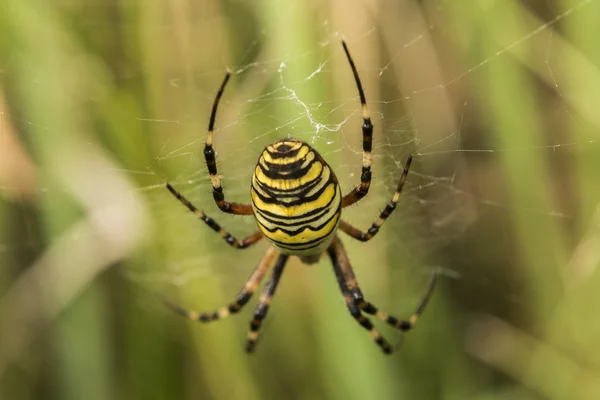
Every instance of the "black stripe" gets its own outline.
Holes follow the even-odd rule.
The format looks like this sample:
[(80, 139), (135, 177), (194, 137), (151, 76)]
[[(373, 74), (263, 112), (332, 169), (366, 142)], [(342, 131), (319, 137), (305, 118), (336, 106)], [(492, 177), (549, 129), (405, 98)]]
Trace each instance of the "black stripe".
[[(295, 226), (301, 224), (305, 224), (311, 222), (320, 218), (330, 211), (330, 207), (326, 207), (318, 210), (321, 211), (317, 214), (306, 216), (306, 214), (301, 218), (278, 217), (278, 219), (273, 219), (274, 217), (267, 216), (263, 214), (260, 210), (257, 210), (261, 217), (268, 221), (270, 223), (277, 226)], [(281, 222), (281, 220), (290, 220), (292, 221)], [(262, 227), (264, 225), (258, 221)]]
[(294, 251), (301, 250), (308, 250), (317, 247), (322, 244), (322, 242), (330, 235), (326, 235), (308, 243), (309, 242), (303, 243), (287, 243), (271, 240), (279, 247)]
[(288, 164), (279, 165), (273, 164), (271, 165), (277, 165), (278, 168), (274, 169), (266, 169), (259, 161), (258, 166), (262, 171), (265, 176), (271, 179), (281, 179), (285, 180), (294, 179), (299, 179), (305, 176), (313, 165), (314, 163), (318, 161), (316, 157), (313, 160), (309, 162), (307, 166), (303, 168), (299, 167), (307, 161), (305, 160), (300, 160), (296, 162)]
[(258, 185), (252, 185), (256, 186), (269, 195), (269, 197), (276, 198), (303, 197), (316, 186), (325, 181), (325, 187), (332, 180), (322, 181), (322, 173), (314, 180), (309, 182), (288, 190), (283, 191), (277, 190), (273, 190), (273, 188), (265, 185), (261, 182), (257, 180)]
[(283, 248), (294, 251), (304, 250), (308, 250), (317, 247), (323, 243), (333, 232), (333, 231), (317, 239), (308, 242), (298, 243), (287, 243), (278, 241), (271, 239), (277, 246)]
[[(312, 152), (314, 156), (314, 152), (309, 151), (304, 157), (298, 160), (292, 162), (276, 163), (271, 163), (267, 161), (263, 156), (262, 160), (269, 169), (270, 170), (276, 170), (274, 171), (280, 170), (285, 171), (300, 168), (307, 160), (307, 158)], [(316, 155), (311, 161), (311, 165), (317, 159)], [(293, 158), (292, 156), (288, 158)]]
[(307, 229), (310, 231), (315, 232), (325, 227), (329, 223), (333, 220), (340, 216), (338, 213), (332, 215), (332, 217), (327, 219), (324, 223), (316, 227), (308, 226), (303, 222), (300, 228), (293, 231), (284, 229), (280, 226), (277, 226), (272, 230), (268, 228), (261, 224), (265, 230), (272, 233), (278, 230), (291, 236), (295, 236)]
[(364, 119), (363, 126), (362, 125), (363, 137), (363, 151), (367, 152), (371, 152), (372, 150), (372, 140), (373, 126), (369, 117), (368, 119)]
[(287, 197), (300, 197), (296, 200), (288, 202), (283, 202), (279, 199), (285, 196), (279, 196), (265, 197), (259, 192), (255, 190), (255, 192), (260, 199), (264, 202), (268, 204), (280, 204), (288, 207), (301, 205), (312, 201), (316, 200), (322, 196), (324, 192), (328, 189), (330, 185), (334, 184), (334, 197), (337, 186), (334, 182), (329, 181), (325, 185), (312, 195), (308, 196), (297, 195), (295, 196), (286, 196)]
[(216, 202), (219, 202), (224, 201), (224, 195), (222, 192), (222, 188), (220, 187), (215, 187), (217, 188), (213, 188), (213, 197)]
[(361, 176), (361, 183), (367, 183), (371, 181), (371, 172), (370, 167), (362, 167)]
[(278, 215), (262, 209), (252, 200), (253, 203), (257, 211), (259, 211), (261, 215), (267, 219), (267, 215), (273, 218), (288, 219), (290, 220), (299, 219), (314, 215), (322, 211), (323, 209), (328, 208), (333, 201), (336, 197), (338, 186), (335, 186), (334, 194), (326, 205), (320, 208), (316, 208), (301, 215), (285, 216)]
[(392, 202), (390, 202), (381, 214), (381, 218), (385, 220), (386, 219), (388, 218), (395, 209), (396, 207), (396, 203)]
[(221, 228), (219, 224), (217, 223), (211, 218), (205, 215), (204, 214), (204, 218), (202, 218), (206, 224), (216, 232), (219, 232)]
[(327, 167), (330, 172), (330, 176), (328, 182), (335, 181), (333, 182), (337, 183), (337, 179), (332, 179), (333, 174), (331, 173), (331, 169), (327, 166), (324, 165), (319, 174), (315, 179), (288, 190), (284, 190), (276, 189), (263, 183), (258, 179), (254, 180), (258, 183), (258, 187), (268, 194), (269, 196), (274, 198), (279, 197), (301, 197), (307, 193), (320, 183), (322, 182), (323, 173)]
[(309, 250), (315, 248), (319, 246), (323, 243), (324, 239), (320, 239), (318, 243), (312, 244), (312, 245), (300, 248), (295, 247), (279, 243), (274, 241), (278, 247), (288, 250), (293, 251), (300, 251)]
[[(315, 221), (319, 219), (325, 215), (330, 209), (331, 208), (325, 208), (322, 213), (315, 216), (309, 219), (290, 223), (291, 222), (287, 222), (275, 221), (267, 217), (261, 215), (264, 219), (273, 224), (278, 226), (285, 226), (287, 227), (296, 226), (300, 224), (304, 225)], [(264, 227), (263, 223), (259, 224)]]
[(213, 146), (205, 145), (204, 152), (205, 158), (209, 172), (212, 176), (217, 174), (215, 155), (214, 149), (211, 147)]
[[(288, 151), (284, 153), (278, 152), (273, 152), (269, 151), (268, 146), (264, 149), (271, 157), (275, 159), (288, 158), (292, 157), (298, 154), (301, 149), (305, 146), (307, 146), (308, 145), (304, 144), (297, 149), (292, 151)], [(272, 145), (271, 146), (275, 148), (276, 143)], [(311, 149), (309, 146), (309, 153)]]
[[(258, 187), (268, 194), (271, 197), (289, 197), (298, 196), (302, 193), (310, 192), (308, 191), (318, 184), (323, 181), (323, 173), (324, 169), (322, 169), (318, 176), (314, 179), (290, 189), (280, 189), (270, 186), (258, 179), (259, 178), (253, 179), (253, 185), (255, 180), (258, 184)], [(327, 180), (330, 181), (331, 177)]]
[(248, 291), (245, 290), (237, 297), (236, 302), (237, 303), (241, 306), (245, 305), (249, 300), (253, 294), (254, 292), (255, 291), (246, 290)]
[(290, 144), (285, 144), (285, 142), (280, 142), (278, 143), (276, 148), (278, 152), (286, 152), (290, 150), (291, 150), (292, 146), (288, 145)]

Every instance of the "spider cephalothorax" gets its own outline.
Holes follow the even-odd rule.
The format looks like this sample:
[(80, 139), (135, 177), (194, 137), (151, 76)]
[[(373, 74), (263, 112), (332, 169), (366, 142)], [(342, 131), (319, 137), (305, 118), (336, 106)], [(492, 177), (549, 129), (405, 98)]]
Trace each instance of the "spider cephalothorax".
[(202, 322), (208, 322), (223, 318), (239, 311), (255, 292), (268, 270), (272, 267), (273, 273), (265, 288), (250, 324), (246, 349), (250, 352), (254, 351), (262, 321), (265, 317), (289, 256), (298, 256), (304, 263), (315, 263), (325, 251), (331, 259), (338, 283), (350, 313), (361, 326), (366, 329), (379, 347), (388, 354), (395, 350), (375, 329), (371, 321), (363, 314), (370, 314), (403, 332), (411, 329), (429, 301), (437, 281), (437, 274), (433, 274), (428, 290), (414, 313), (407, 320), (401, 320), (386, 314), (365, 299), (358, 284), (341, 241), (337, 235), (338, 228), (353, 238), (365, 242), (373, 238), (396, 207), (410, 168), (412, 157), (408, 157), (393, 197), (368, 230), (364, 232), (341, 220), (341, 209), (357, 202), (368, 193), (371, 181), (372, 147), (373, 127), (359, 76), (346, 44), (342, 43), (357, 86), (362, 108), (363, 157), (360, 183), (343, 197), (335, 174), (315, 149), (301, 141), (293, 139), (280, 140), (266, 147), (260, 156), (252, 178), (251, 189), (252, 204), (233, 203), (226, 201), (217, 170), (213, 141), (213, 132), (218, 104), (231, 74), (227, 74), (216, 96), (210, 117), (204, 153), (213, 190), (213, 198), (221, 211), (238, 215), (254, 215), (259, 229), (244, 239), (238, 240), (182, 196), (170, 184), (166, 185), (172, 194), (234, 248), (242, 249), (251, 246), (265, 236), (273, 243), (233, 303), (210, 313), (203, 313), (187, 310), (168, 302), (169, 306), (185, 317)]

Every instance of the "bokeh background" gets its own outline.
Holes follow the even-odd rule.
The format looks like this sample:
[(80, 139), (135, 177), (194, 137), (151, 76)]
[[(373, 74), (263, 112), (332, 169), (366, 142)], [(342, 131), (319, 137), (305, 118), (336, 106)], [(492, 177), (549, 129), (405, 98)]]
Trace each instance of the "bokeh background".
[[(600, 300), (600, 147), (597, 140), (600, 126), (600, 2), (596, 0), (379, 1), (119, 0), (2, 0), (0, 16), (0, 399), (600, 399), (600, 320), (596, 307)], [(370, 196), (343, 213), (346, 220), (365, 230), (391, 196), (407, 154), (415, 159), (399, 208), (375, 239), (365, 244), (343, 238), (365, 294), (373, 302), (397, 316), (409, 316), (425, 290), (430, 273), (437, 268), (443, 276), (429, 308), (399, 352), (386, 358), (347, 313), (327, 259), (307, 268), (293, 259), (283, 277), (255, 355), (247, 356), (242, 349), (254, 301), (240, 315), (206, 326), (185, 320), (165, 309), (155, 295), (165, 296), (188, 308), (210, 311), (233, 299), (269, 244), (265, 242), (245, 251), (232, 250), (163, 189), (167, 180), (239, 238), (256, 228), (252, 219), (221, 215), (212, 200), (202, 149), (210, 105), (226, 69), (234, 72), (219, 111), (215, 144), (227, 198), (247, 202), (250, 175), (261, 148), (277, 139), (291, 136), (310, 142), (328, 160), (346, 190), (358, 182), (360, 168), (360, 108), (354, 82), (339, 42), (345, 37), (362, 77), (376, 125), (374, 179)], [(378, 324), (383, 334), (395, 343), (400, 335)]]

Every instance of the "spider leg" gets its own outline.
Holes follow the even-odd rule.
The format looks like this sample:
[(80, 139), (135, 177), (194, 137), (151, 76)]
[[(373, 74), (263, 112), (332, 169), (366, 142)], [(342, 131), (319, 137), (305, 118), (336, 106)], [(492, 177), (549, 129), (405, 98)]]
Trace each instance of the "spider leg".
[(186, 318), (205, 323), (225, 318), (240, 311), (245, 304), (247, 303), (258, 287), (267, 271), (272, 265), (275, 258), (279, 253), (273, 248), (269, 248), (264, 256), (246, 283), (244, 287), (239, 293), (235, 301), (226, 306), (220, 308), (213, 312), (203, 313), (191, 310), (185, 309), (163, 298), (164, 303), (175, 312)]
[(271, 301), (280, 280), (284, 268), (289, 256), (285, 255), (280, 255), (273, 269), (272, 276), (265, 286), (265, 287), (253, 315), (253, 319), (250, 323), (250, 327), (247, 338), (246, 351), (250, 353), (254, 352), (262, 323), (268, 312)]
[(409, 172), (410, 167), (412, 160), (412, 156), (409, 155), (402, 174), (398, 183), (396, 191), (390, 201), (377, 219), (366, 232), (364, 232), (343, 221), (340, 222), (339, 228), (344, 232), (353, 238), (366, 243), (376, 235), (383, 224), (396, 208), (397, 202), (398, 202)]
[(349, 293), (349, 297), (353, 304), (360, 310), (375, 317), (404, 332), (409, 330), (414, 326), (418, 319), (425, 309), (433, 293), (437, 283), (438, 276), (437, 272), (433, 274), (427, 291), (413, 314), (407, 320), (402, 320), (387, 314), (365, 299), (359, 286), (350, 264), (346, 253), (340, 240), (336, 237), (329, 248), (328, 252), (333, 262), (337, 277), (341, 287), (342, 283), (346, 286)]
[(244, 249), (249, 247), (259, 241), (263, 236), (262, 232), (258, 230), (241, 240), (237, 239), (229, 233), (224, 230), (221, 226), (210, 217), (206, 215), (203, 211), (199, 210), (189, 201), (182, 195), (174, 189), (171, 185), (167, 183), (166, 186), (169, 191), (184, 205), (201, 220), (207, 224), (211, 229), (217, 233), (224, 239), (226, 243), (235, 248), (240, 249)]
[(224, 212), (239, 215), (253, 215), (251, 204), (246, 204), (234, 203), (225, 201), (223, 190), (217, 168), (214, 148), (212, 147), (215, 120), (219, 102), (231, 74), (228, 71), (218, 91), (214, 101), (210, 117), (206, 141), (204, 150), (204, 154), (208, 169), (211, 182), (213, 189), (213, 197), (220, 210)]
[(363, 155), (361, 175), (361, 182), (349, 193), (342, 198), (342, 207), (346, 207), (355, 203), (364, 197), (368, 193), (371, 181), (372, 149), (373, 126), (371, 121), (370, 114), (366, 101), (361, 81), (356, 68), (345, 41), (341, 41), (354, 77), (359, 95), (362, 108), (362, 115), (363, 119), (362, 132), (363, 138), (362, 143), (363, 151)]
[(413, 328), (418, 319), (425, 309), (436, 287), (438, 278), (438, 272), (433, 272), (427, 291), (421, 300), (418, 306), (415, 310), (412, 315), (405, 320), (400, 320), (380, 310), (371, 303), (363, 299), (359, 303), (359, 308), (369, 314), (374, 315), (379, 319), (384, 321), (390, 325), (404, 332)]
[(335, 274), (346, 303), (346, 305), (350, 313), (359, 324), (368, 331), (368, 333), (385, 354), (389, 354), (393, 352), (394, 348), (382, 336), (374, 327), (371, 321), (361, 313), (360, 303), (355, 300), (356, 289), (360, 293), (358, 286), (350, 265), (349, 261), (338, 237), (336, 236), (333, 241), (332, 245), (327, 250), (332, 262)]

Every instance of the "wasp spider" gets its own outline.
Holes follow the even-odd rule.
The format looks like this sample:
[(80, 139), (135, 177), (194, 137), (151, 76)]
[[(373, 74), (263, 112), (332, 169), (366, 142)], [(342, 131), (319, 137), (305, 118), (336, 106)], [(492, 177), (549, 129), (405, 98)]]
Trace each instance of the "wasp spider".
[(391, 353), (395, 349), (380, 334), (364, 314), (370, 314), (403, 332), (411, 329), (426, 306), (436, 285), (437, 275), (433, 274), (426, 294), (413, 314), (407, 320), (401, 320), (385, 313), (365, 299), (356, 279), (345, 250), (337, 234), (338, 229), (359, 241), (366, 242), (373, 238), (395, 209), (408, 174), (412, 158), (408, 157), (394, 195), (378, 218), (365, 233), (340, 219), (342, 209), (356, 203), (368, 193), (371, 177), (373, 127), (359, 76), (345, 42), (341, 42), (354, 76), (362, 107), (362, 141), (363, 153), (360, 183), (346, 195), (342, 196), (340, 186), (333, 171), (315, 149), (306, 143), (293, 139), (280, 140), (266, 147), (259, 158), (253, 174), (251, 185), (251, 204), (243, 204), (226, 201), (217, 168), (213, 143), (213, 132), (218, 103), (231, 74), (227, 73), (215, 98), (210, 117), (204, 153), (213, 190), (213, 197), (219, 209), (225, 213), (254, 216), (259, 229), (240, 241), (227, 232), (215, 221), (188, 201), (168, 183), (167, 188), (178, 200), (234, 248), (241, 249), (248, 248), (265, 236), (274, 244), (268, 250), (238, 295), (234, 302), (211, 313), (202, 313), (184, 309), (167, 301), (172, 309), (185, 317), (202, 322), (209, 322), (224, 318), (241, 310), (255, 292), (269, 269), (273, 268), (272, 274), (264, 289), (253, 315), (247, 339), (246, 351), (252, 352), (255, 348), (262, 322), (266, 315), (289, 256), (297, 256), (306, 264), (316, 263), (323, 252), (327, 253), (332, 262), (339, 286), (350, 314), (369, 334), (385, 354)]

